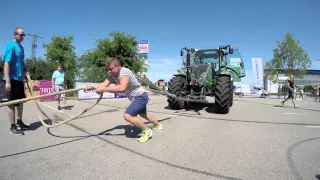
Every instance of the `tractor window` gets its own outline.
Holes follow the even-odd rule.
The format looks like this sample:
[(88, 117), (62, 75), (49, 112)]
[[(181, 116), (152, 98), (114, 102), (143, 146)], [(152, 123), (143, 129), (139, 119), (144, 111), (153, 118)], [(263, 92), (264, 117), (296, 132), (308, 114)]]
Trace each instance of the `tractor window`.
[(215, 71), (219, 71), (219, 54), (217, 50), (200, 50), (195, 53), (195, 63), (198, 64), (211, 64), (214, 69), (215, 66)]

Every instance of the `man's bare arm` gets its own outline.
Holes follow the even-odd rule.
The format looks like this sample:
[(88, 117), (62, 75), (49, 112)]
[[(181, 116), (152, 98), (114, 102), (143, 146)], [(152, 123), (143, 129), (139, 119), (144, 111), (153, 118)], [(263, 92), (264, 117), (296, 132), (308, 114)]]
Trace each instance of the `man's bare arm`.
[(112, 81), (110, 77), (108, 77), (105, 81), (101, 83), (96, 85), (95, 87), (96, 89), (100, 87), (100, 88), (109, 86), (110, 85)]
[(10, 82), (10, 64), (7, 62), (5, 62), (4, 65), (4, 74), (6, 79), (6, 83)]
[(26, 74), (27, 72), (27, 67), (25, 61), (24, 63), (24, 70)]
[(56, 79), (52, 78), (52, 87), (54, 90), (54, 80)]
[(130, 78), (128, 75), (123, 76), (120, 80), (120, 84), (116, 86), (108, 87), (101, 87), (97, 89), (96, 90), (97, 93), (109, 92), (114, 93), (126, 91), (124, 90), (128, 87)]

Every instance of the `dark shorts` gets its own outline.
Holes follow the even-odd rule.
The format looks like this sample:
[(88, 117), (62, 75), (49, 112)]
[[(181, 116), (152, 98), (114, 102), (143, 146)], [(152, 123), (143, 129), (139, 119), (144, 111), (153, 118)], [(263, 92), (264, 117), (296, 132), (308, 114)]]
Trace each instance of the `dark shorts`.
[[(24, 84), (24, 82), (22, 81), (12, 80), (11, 78), (10, 82), (11, 84), (11, 88), (10, 92), (7, 92), (6, 90), (6, 96), (8, 100), (9, 101), (10, 101), (26, 98)], [(15, 106), (17, 106), (20, 104), (15, 104)], [(5, 80), (4, 83), (5, 84), (6, 84)]]
[(288, 98), (294, 98), (293, 93), (294, 92), (290, 90), (288, 91), (289, 95), (288, 93)]
[(139, 96), (135, 97), (135, 99), (134, 99), (126, 110), (125, 113), (130, 115), (133, 116), (137, 116), (139, 114), (145, 114), (147, 113), (147, 109), (146, 106), (148, 102), (149, 98), (148, 99), (148, 94), (145, 92)]

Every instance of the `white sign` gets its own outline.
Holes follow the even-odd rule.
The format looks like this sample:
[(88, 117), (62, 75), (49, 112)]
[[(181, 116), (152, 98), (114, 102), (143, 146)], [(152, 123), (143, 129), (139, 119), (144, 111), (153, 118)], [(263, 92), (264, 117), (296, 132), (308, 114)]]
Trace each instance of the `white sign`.
[(233, 67), (240, 67), (241, 59), (242, 58), (230, 58), (230, 66)]
[[(95, 94), (95, 90), (83, 92), (85, 91), (81, 90), (79, 91), (78, 92), (78, 98), (81, 99), (96, 99), (100, 97), (100, 95), (96, 93)], [(75, 88), (82, 88), (88, 85), (89, 86), (96, 85), (97, 83), (80, 82), (76, 82), (75, 84)], [(103, 98), (115, 98), (115, 94), (114, 93), (104, 92), (103, 94)]]
[(144, 53), (148, 54), (149, 48), (149, 44), (148, 40), (143, 40), (139, 41), (138, 47), (139, 47), (138, 53)]
[(139, 44), (139, 52), (137, 53), (148, 53), (148, 48), (149, 48), (148, 44)]
[(253, 71), (254, 79), (254, 83), (256, 87), (260, 87), (262, 88), (264, 87), (263, 76), (263, 75), (262, 58), (252, 58)]

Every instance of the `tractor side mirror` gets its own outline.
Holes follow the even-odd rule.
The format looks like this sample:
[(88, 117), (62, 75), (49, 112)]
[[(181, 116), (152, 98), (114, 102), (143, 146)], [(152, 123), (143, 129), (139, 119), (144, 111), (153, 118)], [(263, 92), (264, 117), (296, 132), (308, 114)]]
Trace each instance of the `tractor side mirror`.
[(180, 55), (181, 56), (183, 56), (183, 50), (181, 48)]
[(188, 52), (186, 59), (187, 63), (186, 61), (188, 68), (190, 65), (190, 54)]
[(232, 54), (233, 54), (233, 47), (230, 46), (229, 49), (229, 53)]

